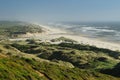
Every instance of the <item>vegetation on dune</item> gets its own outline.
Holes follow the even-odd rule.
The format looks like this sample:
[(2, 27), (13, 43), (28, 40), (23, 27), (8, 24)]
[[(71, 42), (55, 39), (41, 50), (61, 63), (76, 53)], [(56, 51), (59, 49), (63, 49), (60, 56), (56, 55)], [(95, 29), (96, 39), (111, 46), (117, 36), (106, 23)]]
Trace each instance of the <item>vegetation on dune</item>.
[(63, 43), (59, 44), (59, 46), (64, 47), (66, 47), (80, 50), (92, 51), (97, 53), (101, 52), (106, 54), (114, 58), (119, 59), (120, 55), (120, 52), (118, 51), (113, 51), (108, 49), (98, 48), (94, 46), (85, 45), (81, 44), (74, 44), (74, 45), (66, 43)]
[(120, 62), (113, 67), (114, 68), (108, 69), (102, 69), (101, 72), (102, 73), (114, 76), (119, 77), (120, 77)]
[(16, 22), (4, 21), (0, 21), (0, 36), (1, 38), (5, 38), (14, 37), (12, 38), (17, 37), (20, 35), (22, 35), (28, 33), (38, 33), (36, 32), (40, 33), (44, 31), (41, 26), (33, 24), (22, 22)]
[[(65, 68), (64, 66), (68, 65), (66, 66), (70, 67), (68, 68), (69, 70), (71, 65), (67, 64), (69, 65), (66, 64), (66, 62), (71, 63), (74, 67), (71, 68), (76, 72), (77, 74), (75, 74), (75, 73), (73, 74), (69, 72), (71, 74), (75, 76), (72, 77), (78, 76), (76, 75), (79, 74), (79, 76), (85, 76), (82, 78), (87, 78), (87, 80), (100, 80), (102, 79), (101, 77), (97, 77), (97, 79), (96, 78), (95, 76), (92, 76), (91, 79), (88, 79), (89, 76), (86, 77), (85, 74), (90, 74), (95, 73), (92, 75), (96, 75), (96, 76), (100, 75), (104, 76), (103, 80), (107, 79), (111, 79), (109, 77), (114, 77), (114, 78), (118, 75), (113, 75), (106, 73), (102, 72), (105, 70), (107, 71), (107, 69), (110, 70), (112, 69), (114, 73), (115, 64), (116, 65), (117, 65), (119, 61), (119, 55), (118, 55), (120, 52), (116, 51), (112, 51), (107, 49), (103, 49), (92, 46), (86, 45), (77, 44), (69, 43), (52, 44), (44, 43), (37, 43), (36, 45), (35, 41), (32, 40), (33, 43), (29, 43), (32, 41), (30, 40), (26, 40), (25, 44), (21, 44), (21, 42), (18, 42), (10, 44), (13, 47), (27, 54), (37, 55), (35, 56), (41, 58), (46, 59), (51, 61), (49, 62), (53, 62), (64, 65), (60, 68)], [(58, 77), (58, 80), (60, 79), (60, 80), (64, 78), (62, 75), (63, 74), (57, 74), (60, 72), (55, 72), (56, 76), (51, 79), (57, 79)], [(80, 70), (80, 73), (78, 73), (74, 70), (77, 70), (75, 69)], [(80, 77), (78, 77), (74, 79), (80, 80), (82, 77), (79, 79), (78, 78)], [(48, 75), (48, 76), (52, 76), (52, 73)], [(68, 74), (66, 71), (62, 73), (64, 73)], [(71, 77), (69, 80), (73, 80)], [(112, 75), (110, 76), (108, 77), (108, 75)], [(61, 76), (61, 78), (59, 77), (57, 76)], [(119, 79), (119, 76), (118, 78), (115, 79)], [(60, 69), (59, 69), (60, 71), (62, 70)], [(84, 74), (84, 75), (81, 74), (85, 73)], [(55, 71), (50, 71), (53, 72)], [(84, 72), (81, 72), (82, 71)]]
[(53, 39), (50, 41), (55, 42), (59, 42), (72, 43), (77, 43), (77, 41), (67, 38), (63, 37), (61, 37)]
[[(107, 50), (108, 49), (100, 49), (92, 46), (77, 44), (66, 43), (54, 44), (40, 44), (42, 43), (36, 44), (37, 43), (22, 45), (24, 44), (15, 43), (10, 45), (12, 45), (12, 46), (25, 53), (32, 54), (33, 54), (41, 58), (47, 59), (53, 61), (60, 60), (72, 63), (75, 66), (81, 68), (101, 69), (104, 68), (111, 68), (116, 64), (118, 63), (119, 57), (118, 59), (120, 52)], [(112, 55), (116, 55), (117, 56), (112, 56)]]
[(21, 59), (14, 57), (6, 57), (0, 56), (1, 57), (0, 60), (0, 79), (3, 80), (40, 80), (44, 79), (44, 76), (39, 76), (39, 74), (33, 69), (32, 68), (28, 63)]
[(34, 59), (27, 58), (14, 56), (9, 57), (9, 56), (4, 55), (0, 55), (0, 79), (3, 80), (9, 80), (7, 79), (12, 80), (102, 80), (100, 79), (109, 80), (116, 80), (120, 78), (116, 78), (108, 75), (102, 74), (98, 72), (87, 70), (82, 70), (78, 68), (69, 68), (64, 66), (60, 66), (55, 64), (52, 64), (48, 62), (39, 62)]

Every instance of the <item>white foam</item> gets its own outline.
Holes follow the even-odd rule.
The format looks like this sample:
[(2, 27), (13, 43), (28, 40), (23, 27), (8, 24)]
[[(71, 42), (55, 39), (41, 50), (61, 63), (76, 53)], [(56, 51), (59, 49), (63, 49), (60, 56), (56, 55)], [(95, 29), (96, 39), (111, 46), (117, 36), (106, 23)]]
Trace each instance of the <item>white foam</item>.
[(85, 31), (90, 31), (103, 32), (115, 32), (115, 30), (103, 29), (98, 28), (94, 27), (82, 27), (82, 29), (81, 27), (82, 31), (87, 32)]

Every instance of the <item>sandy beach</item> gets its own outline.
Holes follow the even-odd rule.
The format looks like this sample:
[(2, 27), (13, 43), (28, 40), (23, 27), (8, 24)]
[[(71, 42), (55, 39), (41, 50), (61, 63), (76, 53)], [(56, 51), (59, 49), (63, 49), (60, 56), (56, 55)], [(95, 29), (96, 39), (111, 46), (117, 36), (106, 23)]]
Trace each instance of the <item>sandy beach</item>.
[[(101, 48), (103, 48), (112, 50), (116, 51), (114, 50), (119, 50), (120, 52), (120, 48), (119, 44), (113, 43), (108, 42), (99, 40), (97, 39), (92, 39), (85, 37), (83, 37), (79, 35), (74, 35), (70, 33), (60, 29), (55, 29), (54, 27), (54, 29), (47, 26), (41, 25), (39, 26), (41, 26), (45, 28), (46, 28), (46, 32), (42, 33), (36, 33), (32, 34), (28, 33), (28, 34), (21, 36), (23, 37), (32, 38), (39, 39), (43, 41), (49, 42), (50, 40), (55, 38), (64, 37), (75, 40), (76, 41), (81, 44), (84, 44), (94, 46)], [(18, 40), (21, 40), (22, 39), (22, 40), (27, 38), (19, 38)], [(11, 40), (15, 40), (17, 39), (9, 39)]]

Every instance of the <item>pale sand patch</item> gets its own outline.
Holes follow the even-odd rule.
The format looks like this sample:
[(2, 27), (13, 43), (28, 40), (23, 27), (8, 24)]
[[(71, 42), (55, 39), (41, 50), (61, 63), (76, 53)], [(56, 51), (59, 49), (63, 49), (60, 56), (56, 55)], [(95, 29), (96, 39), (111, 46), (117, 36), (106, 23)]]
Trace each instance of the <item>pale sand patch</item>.
[(35, 72), (41, 77), (46, 76), (44, 74), (38, 71)]

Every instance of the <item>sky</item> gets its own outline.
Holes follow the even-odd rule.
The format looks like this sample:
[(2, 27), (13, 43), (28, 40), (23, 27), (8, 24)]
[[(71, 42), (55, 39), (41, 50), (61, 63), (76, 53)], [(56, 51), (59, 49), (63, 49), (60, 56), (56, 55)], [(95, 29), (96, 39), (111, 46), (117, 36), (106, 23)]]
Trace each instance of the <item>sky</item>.
[(83, 22), (96, 21), (120, 21), (120, 0), (0, 0), (0, 20), (18, 20), (22, 21), (45, 22), (65, 21), (79, 21)]

